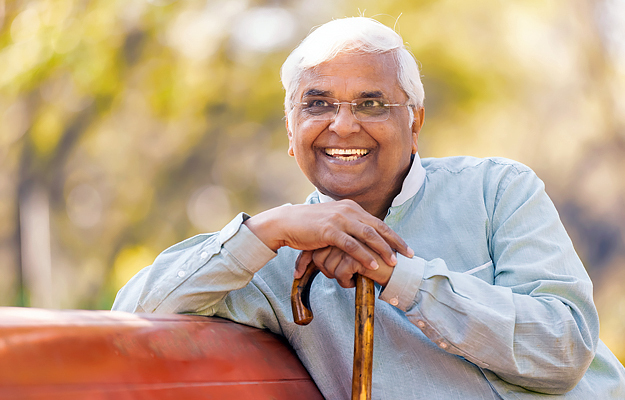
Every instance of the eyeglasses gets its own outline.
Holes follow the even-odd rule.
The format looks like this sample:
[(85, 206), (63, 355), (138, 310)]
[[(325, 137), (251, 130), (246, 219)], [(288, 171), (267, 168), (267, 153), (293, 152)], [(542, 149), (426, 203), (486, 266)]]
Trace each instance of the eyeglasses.
[(335, 119), (342, 104), (350, 105), (352, 113), (357, 120), (363, 122), (379, 122), (387, 120), (390, 115), (390, 111), (391, 107), (406, 106), (413, 106), (408, 104), (389, 104), (386, 100), (378, 98), (367, 98), (355, 99), (350, 102), (341, 102), (336, 99), (323, 97), (311, 97), (304, 99), (307, 101), (295, 103), (301, 107), (301, 115), (308, 120), (321, 121), (329, 121)]

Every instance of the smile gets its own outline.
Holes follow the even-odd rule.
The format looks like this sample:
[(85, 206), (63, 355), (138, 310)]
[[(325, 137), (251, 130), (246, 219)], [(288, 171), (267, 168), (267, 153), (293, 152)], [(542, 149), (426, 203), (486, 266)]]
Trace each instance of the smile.
[(351, 161), (356, 160), (368, 154), (370, 150), (364, 149), (344, 149), (326, 148), (325, 152), (328, 156), (344, 161)]

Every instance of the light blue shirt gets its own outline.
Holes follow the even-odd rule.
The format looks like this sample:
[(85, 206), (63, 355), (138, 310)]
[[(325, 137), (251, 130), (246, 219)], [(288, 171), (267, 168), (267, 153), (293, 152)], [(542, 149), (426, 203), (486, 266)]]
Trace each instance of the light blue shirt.
[[(599, 338), (599, 321), (592, 297), (592, 284), (541, 182), (528, 167), (507, 159), (459, 157), (420, 160), (416, 157), (399, 195), (394, 200), (384, 221), (407, 242), (416, 254), (411, 260), (398, 254), (398, 263), (389, 282), (376, 299), (372, 399), (580, 399), (625, 399), (625, 369)], [(112, 308), (133, 312), (187, 313), (219, 316), (277, 333), (288, 340), (327, 399), (350, 399), (354, 332), (354, 289), (346, 289), (320, 274), (311, 288), (312, 324), (301, 327), (292, 322), (290, 295), (297, 250), (285, 247), (274, 253), (241, 223), (249, 216), (241, 213), (220, 232), (195, 236), (162, 252), (152, 265), (142, 270), (121, 289)], [(308, 204), (331, 200), (315, 191), (307, 200)]]

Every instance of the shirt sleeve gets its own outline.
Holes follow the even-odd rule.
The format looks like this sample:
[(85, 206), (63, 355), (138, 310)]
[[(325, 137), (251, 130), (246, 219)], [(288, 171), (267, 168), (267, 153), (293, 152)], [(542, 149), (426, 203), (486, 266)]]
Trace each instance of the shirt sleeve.
[(166, 313), (187, 313), (212, 315), (215, 306), (231, 291), (243, 288), (251, 281), (255, 273), (276, 255), (242, 223), (250, 217), (242, 213), (236, 217), (220, 232), (195, 236), (171, 247), (159, 255), (151, 266), (146, 267), (131, 279), (118, 293), (112, 309), (133, 312)]
[(592, 284), (566, 233), (553, 204), (544, 191), (544, 185), (534, 174), (518, 175), (498, 192), (490, 233), (490, 253), (495, 272), (493, 285), (471, 274), (451, 271), (442, 259), (425, 260), (418, 257), (406, 258), (398, 254), (398, 264), (380, 298), (405, 311), (408, 319), (443, 350), (461, 356), (484, 370), (485, 375), (494, 374), (500, 379), (532, 391), (551, 394), (560, 394), (571, 390), (581, 379), (594, 357), (598, 340), (598, 317), (592, 298)]

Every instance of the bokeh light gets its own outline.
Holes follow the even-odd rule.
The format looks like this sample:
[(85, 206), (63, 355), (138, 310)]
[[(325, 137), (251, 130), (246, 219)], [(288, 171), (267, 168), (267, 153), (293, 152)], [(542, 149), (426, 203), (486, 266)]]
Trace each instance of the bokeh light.
[(543, 180), (594, 283), (595, 297), (601, 320), (601, 337), (623, 362), (625, 358), (625, 293), (621, 283), (625, 278), (625, 68), (625, 2), (616, 0), (502, 2), (498, 0), (451, 1), (297, 0), (262, 1), (234, 0), (177, 1), (173, 0), (0, 0), (0, 305), (95, 309), (110, 307), (119, 287), (165, 248), (195, 234), (218, 230), (241, 210), (251, 214), (286, 203), (301, 203), (313, 189), (288, 155), (279, 68), (288, 54), (313, 27), (335, 18), (365, 14), (397, 29), (421, 64), (426, 94), (426, 122), (420, 136), (420, 157), (453, 155), (502, 156), (519, 160), (534, 169)]

